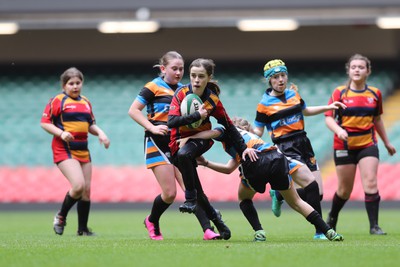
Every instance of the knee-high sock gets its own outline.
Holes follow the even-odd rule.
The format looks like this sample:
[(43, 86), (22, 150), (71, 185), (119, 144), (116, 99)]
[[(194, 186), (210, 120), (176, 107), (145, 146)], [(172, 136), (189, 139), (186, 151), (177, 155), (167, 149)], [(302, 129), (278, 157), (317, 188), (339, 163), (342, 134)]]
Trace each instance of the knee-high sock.
[(197, 197), (197, 201), (198, 205), (202, 208), (206, 215), (209, 220), (213, 220), (216, 219), (217, 215), (217, 214), (214, 207), (211, 204), (208, 199), (208, 198), (203, 191), (196, 191), (198, 192)]
[(308, 221), (315, 226), (316, 229), (320, 229), (321, 232), (325, 234), (330, 229), (329, 227), (323, 220), (319, 213), (314, 210), (313, 212), (312, 212), (306, 217), (307, 221)]
[(307, 202), (306, 193), (304, 188), (297, 188), (296, 190), (298, 194), (302, 200)]
[(78, 222), (78, 231), (88, 231), (88, 221), (91, 203), (90, 201), (79, 200), (77, 204)]
[(285, 199), (283, 197), (278, 190), (275, 190), (275, 195), (278, 201), (282, 201)]
[(186, 190), (185, 192), (185, 196), (187, 200), (192, 200), (196, 198), (195, 189), (195, 182), (197, 174), (196, 165), (197, 167), (196, 162), (192, 153), (191, 147), (184, 146), (184, 147), (179, 150), (177, 154), (177, 162), (178, 168), (180, 171), (182, 175), (183, 181), (185, 185)]
[(59, 215), (63, 216), (64, 218), (67, 217), (68, 213), (70, 210), (75, 204), (79, 199), (75, 199), (70, 196), (69, 192), (67, 192), (64, 199), (62, 204), (61, 209), (59, 212)]
[(239, 205), (242, 212), (254, 230), (255, 231), (261, 230), (263, 229), (260, 222), (257, 211), (256, 210), (254, 206), (253, 201), (249, 199), (244, 199), (246, 200), (241, 201)]
[(322, 218), (322, 214), (321, 207), (320, 198), (318, 184), (316, 181), (314, 181), (307, 186), (304, 189), (306, 196), (306, 202), (312, 206), (321, 216)]
[(148, 220), (156, 225), (158, 225), (160, 217), (168, 208), (171, 204), (166, 203), (162, 200), (161, 195), (159, 195), (154, 199), (151, 212)]
[(330, 209), (329, 215), (334, 218), (338, 218), (339, 213), (347, 201), (347, 199), (343, 199), (338, 196), (336, 191), (335, 193), (332, 202), (331, 211)]
[(378, 192), (374, 194), (369, 194), (365, 193), (365, 206), (367, 211), (368, 217), (369, 218), (370, 228), (375, 227), (373, 226), (378, 225), (378, 219), (379, 211), (380, 197), (379, 192)]
[(198, 207), (195, 212), (195, 216), (196, 216), (204, 232), (208, 229), (212, 229), (210, 221), (202, 207)]
[[(322, 211), (321, 207), (319, 191), (318, 184), (316, 181), (314, 181), (304, 188), (304, 190), (306, 197), (306, 201), (309, 205), (313, 207), (315, 211), (319, 213), (322, 218)], [(319, 233), (321, 232), (321, 229), (318, 229), (316, 226), (316, 232)]]

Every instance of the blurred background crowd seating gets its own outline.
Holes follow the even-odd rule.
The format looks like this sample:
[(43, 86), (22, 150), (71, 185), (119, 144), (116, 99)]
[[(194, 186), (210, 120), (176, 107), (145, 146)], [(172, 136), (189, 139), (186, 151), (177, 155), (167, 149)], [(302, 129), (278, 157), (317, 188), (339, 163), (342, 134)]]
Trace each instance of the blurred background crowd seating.
[[(197, 3), (174, 1), (104, 1), (100, 0), (55, 2), (50, 0), (28, 1), (0, 1), (0, 22), (17, 21), (20, 28), (16, 34), (0, 36), (0, 202), (57, 202), (67, 187), (66, 181), (52, 163), (51, 136), (41, 129), (39, 123), (44, 106), (60, 89), (59, 75), (68, 67), (77, 66), (85, 75), (83, 94), (91, 100), (97, 122), (111, 138), (110, 150), (103, 149), (94, 137), (90, 137), (90, 148), (94, 165), (93, 200), (101, 202), (136, 201), (150, 201), (158, 189), (151, 172), (144, 167), (143, 130), (127, 114), (130, 105), (144, 84), (159, 74), (152, 67), (161, 55), (170, 50), (176, 50), (184, 56), (187, 66), (196, 57), (214, 58), (217, 66), (215, 76), (222, 88), (221, 98), (230, 116), (242, 116), (253, 122), (257, 103), (267, 86), (262, 76), (263, 65), (270, 59), (279, 58), (287, 63), (290, 81), (296, 84), (307, 105), (324, 105), (335, 87), (346, 82), (345, 63), (353, 53), (360, 53), (372, 59), (372, 74), (368, 84), (380, 88), (384, 97), (384, 118), (389, 138), (395, 147), (400, 151), (400, 88), (400, 30), (379, 29), (374, 22), (378, 16), (400, 14), (399, 1), (314, 1), (310, 0), (273, 2), (269, 1), (204, 1)], [(325, 126), (323, 115), (306, 117), (306, 128), (324, 176), (325, 194), (329, 199), (335, 188), (336, 177), (332, 163), (332, 134)], [(147, 12), (147, 18), (161, 22), (160, 29), (154, 33), (104, 34), (97, 31), (96, 24), (106, 19), (122, 20), (139, 18), (139, 10)], [(210, 199), (222, 201), (236, 201), (237, 174), (223, 175), (199, 167)], [(299, 22), (299, 28), (294, 31), (244, 32), (238, 30), (232, 20), (251, 17), (276, 18), (284, 17), (295, 17)], [(394, 190), (400, 168), (399, 153), (390, 158), (380, 141), (381, 163), (379, 182), (382, 198), (388, 200), (400, 200), (400, 194)], [(206, 155), (208, 159), (221, 161), (229, 160), (217, 142)], [(357, 184), (351, 199), (363, 199), (362, 190)], [(188, 72), (182, 82), (188, 83)]]

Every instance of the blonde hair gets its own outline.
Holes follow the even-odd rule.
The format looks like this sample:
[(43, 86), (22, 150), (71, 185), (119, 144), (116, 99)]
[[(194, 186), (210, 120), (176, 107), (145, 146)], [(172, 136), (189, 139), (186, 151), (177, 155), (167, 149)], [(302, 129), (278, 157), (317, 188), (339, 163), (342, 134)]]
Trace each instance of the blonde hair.
[[(159, 68), (162, 66), (166, 66), (174, 59), (180, 59), (183, 61), (184, 61), (183, 58), (178, 52), (174, 51), (170, 51), (166, 53), (159, 59), (159, 60), (158, 64), (153, 65), (153, 68)], [(160, 76), (163, 77), (163, 75), (164, 74), (160, 73)]]
[(246, 131), (251, 132), (252, 128), (251, 125), (248, 120), (245, 119), (240, 117), (233, 117), (232, 119), (232, 123), (237, 127), (241, 129)]

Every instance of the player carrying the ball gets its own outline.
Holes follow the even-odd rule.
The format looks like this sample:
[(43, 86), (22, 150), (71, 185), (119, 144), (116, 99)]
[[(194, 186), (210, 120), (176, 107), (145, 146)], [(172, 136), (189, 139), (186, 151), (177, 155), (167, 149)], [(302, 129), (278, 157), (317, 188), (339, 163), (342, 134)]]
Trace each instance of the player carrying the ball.
[[(180, 82), (183, 76), (184, 70), (184, 61), (182, 56), (176, 51), (169, 51), (160, 58), (159, 63), (153, 66), (160, 69), (160, 75), (151, 81), (146, 83), (133, 102), (128, 113), (130, 117), (145, 129), (145, 147), (146, 167), (152, 170), (161, 189), (161, 193), (156, 196), (153, 202), (150, 214), (143, 220), (151, 240), (163, 240), (164, 238), (160, 229), (160, 218), (174, 201), (177, 194), (176, 182), (184, 189), (182, 178), (180, 173), (175, 166), (171, 164), (169, 143), (170, 139), (170, 131), (167, 126), (168, 110), (175, 91), (182, 85)], [(230, 230), (224, 223), (221, 218), (221, 214), (208, 203), (208, 205), (204, 205), (202, 209), (198, 209), (195, 214), (204, 231), (203, 240), (211, 240), (223, 238), (228, 239), (230, 236)], [(210, 219), (215, 224), (220, 234), (215, 233), (210, 223)], [(141, 112), (145, 107), (147, 111), (147, 117)]]
[[(186, 200), (179, 208), (181, 212), (192, 213), (196, 211), (197, 205), (201, 206), (204, 201), (208, 202), (208, 199), (204, 199), (204, 195), (201, 183), (198, 176), (196, 158), (200, 156), (212, 147), (213, 140), (197, 139), (189, 139), (180, 149), (178, 140), (182, 138), (189, 137), (201, 131), (206, 131), (211, 129), (211, 123), (208, 117), (213, 116), (219, 123), (225, 127), (226, 133), (232, 141), (233, 145), (243, 161), (246, 160), (246, 155), (252, 162), (258, 158), (255, 150), (247, 147), (238, 131), (227, 114), (223, 105), (219, 98), (220, 89), (217, 83), (212, 81), (215, 65), (211, 59), (206, 59), (200, 58), (193, 61), (189, 66), (190, 76), (190, 84), (184, 86), (176, 91), (172, 100), (168, 117), (168, 125), (171, 129), (171, 140), (169, 144), (174, 162), (182, 174), (184, 183), (186, 188), (185, 195)], [(184, 116), (181, 113), (180, 107), (181, 103), (186, 96), (192, 94), (197, 94), (203, 103), (199, 110)], [(199, 120), (203, 122), (196, 128), (188, 127)]]

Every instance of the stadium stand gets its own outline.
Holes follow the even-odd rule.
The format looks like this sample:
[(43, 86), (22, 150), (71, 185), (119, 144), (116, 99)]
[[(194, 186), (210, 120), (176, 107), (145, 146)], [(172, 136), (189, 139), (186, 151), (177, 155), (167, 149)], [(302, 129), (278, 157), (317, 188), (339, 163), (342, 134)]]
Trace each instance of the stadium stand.
[[(52, 164), (50, 143), (52, 137), (41, 129), (39, 123), (41, 114), (45, 105), (52, 95), (56, 94), (60, 87), (58, 77), (61, 72), (57, 69), (36, 71), (31, 69), (15, 73), (6, 73), (0, 77), (2, 99), (0, 97), (0, 137), (2, 141), (0, 157), (0, 183), (1, 187), (0, 202), (48, 202), (59, 201), (60, 191), (64, 180), (59, 172)], [(134, 98), (145, 83), (153, 78), (156, 73), (144, 74), (143, 69), (148, 70), (152, 67), (138, 67), (108, 68), (91, 67), (84, 71), (86, 81), (83, 93), (91, 100), (98, 123), (107, 133), (111, 140), (110, 150), (103, 150), (95, 138), (90, 137), (90, 147), (94, 164), (94, 186), (93, 191), (94, 201), (152, 201), (141, 194), (135, 185), (140, 184), (152, 190), (158, 190), (150, 171), (145, 169), (143, 162), (143, 129), (134, 123), (127, 113), (128, 109)], [(255, 114), (255, 108), (266, 86), (265, 82), (259, 72), (259, 66), (246, 68), (239, 73), (232, 68), (218, 68), (217, 77), (222, 89), (221, 98), (230, 116), (241, 116), (253, 121)], [(295, 66), (290, 72), (290, 80), (299, 86), (299, 90), (308, 105), (318, 105), (326, 103), (332, 90), (341, 81), (345, 82), (342, 69), (327, 69), (315, 71), (307, 70)], [(326, 162), (330, 163), (332, 135), (325, 126), (323, 115), (306, 117), (306, 128), (321, 166)], [(205, 168), (200, 168), (201, 175), (204, 179), (205, 187), (209, 187), (211, 200), (232, 201), (236, 200), (237, 182), (237, 172), (230, 175), (219, 175)], [(395, 81), (394, 73), (386, 70), (374, 73), (369, 84), (379, 87), (388, 101), (385, 105), (385, 114), (399, 114), (399, 92), (393, 93)], [(384, 191), (381, 197), (388, 199), (400, 199), (398, 195), (386, 191), (392, 192), (390, 185), (394, 176), (400, 169), (398, 153), (394, 158), (386, 156), (384, 148), (380, 148), (382, 165), (380, 172), (384, 177), (380, 182)], [(385, 119), (390, 139), (396, 147), (400, 149), (400, 123), (396, 115)], [(210, 151), (206, 153), (206, 157), (212, 160), (224, 161), (229, 159), (217, 142)], [(326, 196), (330, 196), (336, 179), (332, 169), (326, 176)], [(215, 193), (212, 188), (228, 186), (232, 187), (228, 194)], [(362, 191), (354, 193), (354, 199), (360, 195)], [(270, 141), (266, 133), (263, 139)], [(42, 192), (33, 195), (29, 192)]]

